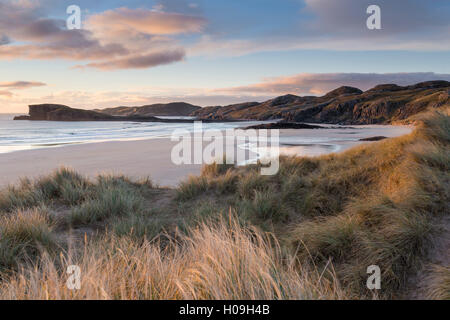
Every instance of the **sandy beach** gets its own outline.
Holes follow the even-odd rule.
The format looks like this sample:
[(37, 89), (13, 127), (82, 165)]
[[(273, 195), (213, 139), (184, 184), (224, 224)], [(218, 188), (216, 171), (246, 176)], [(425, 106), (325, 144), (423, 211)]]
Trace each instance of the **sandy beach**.
[[(92, 178), (101, 173), (116, 174), (123, 174), (135, 179), (149, 177), (155, 182), (162, 186), (174, 186), (189, 175), (195, 175), (200, 173), (201, 165), (174, 165), (171, 160), (171, 150), (178, 143), (166, 138), (129, 141), (116, 141), (70, 145), (56, 147), (27, 150), (0, 154), (0, 188), (16, 183), (22, 178), (26, 177), (32, 179), (45, 175), (62, 166), (70, 167), (82, 174)], [(333, 152), (341, 152), (351, 147), (363, 143), (357, 139), (381, 135), (388, 137), (394, 137), (409, 133), (413, 128), (405, 126), (364, 126), (355, 130), (349, 129), (332, 131), (326, 130), (280, 130), (280, 149), (283, 154), (316, 156)], [(321, 140), (321, 136), (329, 138), (331, 133), (336, 137), (332, 142), (316, 143)], [(317, 142), (307, 143), (308, 137)], [(350, 135), (353, 140), (349, 140)]]
[(170, 159), (171, 148), (177, 143), (166, 139), (150, 139), (148, 140), (101, 142), (31, 150), (19, 151), (0, 155), (0, 188), (18, 181), (21, 177), (34, 178), (47, 174), (59, 167), (64, 166), (72, 168), (84, 175), (94, 177), (100, 173), (117, 174), (124, 174), (133, 178), (144, 178), (148, 176), (163, 185), (174, 185), (184, 176), (199, 173), (201, 166), (175, 166)]

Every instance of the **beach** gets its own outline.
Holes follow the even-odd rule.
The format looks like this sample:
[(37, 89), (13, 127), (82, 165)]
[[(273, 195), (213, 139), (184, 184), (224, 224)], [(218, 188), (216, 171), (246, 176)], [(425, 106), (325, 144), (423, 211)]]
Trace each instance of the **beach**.
[[(189, 175), (196, 175), (200, 173), (202, 165), (175, 165), (171, 159), (172, 148), (179, 142), (173, 142), (168, 138), (154, 138), (129, 141), (113, 141), (77, 144), (18, 151), (0, 154), (0, 189), (10, 184), (16, 184), (23, 178), (35, 179), (40, 176), (44, 176), (56, 169), (63, 166), (71, 168), (92, 179), (99, 174), (123, 174), (134, 179), (141, 179), (149, 177), (158, 185), (173, 187)], [(333, 152), (341, 152), (359, 144), (372, 142), (362, 142), (358, 139), (382, 135), (388, 137), (400, 136), (411, 132), (412, 127), (406, 126), (360, 126), (353, 129), (280, 130), (280, 154), (307, 156), (318, 156)]]
[(75, 169), (79, 173), (90, 177), (94, 177), (99, 174), (124, 174), (132, 178), (142, 178), (149, 177), (163, 185), (174, 185), (182, 177), (200, 172), (200, 165), (185, 166), (175, 166), (170, 159), (170, 150), (176, 143), (166, 139), (153, 139), (133, 141), (115, 141), (74, 145), (13, 152), (0, 155), (0, 188), (12, 183), (18, 182), (20, 178), (25, 177), (32, 179), (49, 173), (55, 169), (64, 166)]

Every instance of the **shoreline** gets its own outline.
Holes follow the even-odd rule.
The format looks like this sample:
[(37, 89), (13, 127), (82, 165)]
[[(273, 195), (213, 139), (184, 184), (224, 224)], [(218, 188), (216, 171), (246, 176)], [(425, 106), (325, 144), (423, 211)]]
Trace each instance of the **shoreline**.
[[(190, 175), (199, 175), (202, 165), (174, 165), (171, 160), (171, 149), (180, 142), (172, 142), (168, 137), (153, 137), (149, 138), (95, 142), (88, 142), (16, 151), (0, 154), (0, 189), (19, 182), (21, 178), (34, 179), (48, 174), (62, 166), (71, 168), (83, 175), (93, 178), (99, 174), (122, 174), (134, 179), (140, 179), (149, 177), (156, 183), (162, 186), (173, 187)], [(369, 128), (347, 129), (343, 133), (333, 128), (334, 138), (330, 138), (330, 130), (314, 130), (280, 129), (280, 150), (283, 155), (316, 156), (336, 152), (342, 152), (350, 148), (368, 142), (356, 141), (361, 138), (379, 135), (381, 130), (384, 136), (395, 137), (410, 133), (414, 129), (410, 126), (394, 126), (376, 127)]]
[[(159, 139), (170, 139), (170, 134), (162, 133), (159, 135), (151, 136), (114, 138), (108, 139), (89, 140), (81, 141), (55, 142), (44, 143), (29, 145), (30, 144), (20, 145), (2, 146), (0, 143), (0, 155), (16, 152), (47, 149), (63, 147), (67, 146), (109, 142), (120, 142), (135, 141)], [(255, 125), (248, 127), (237, 127), (232, 129), (246, 130), (251, 129), (258, 130), (262, 129), (269, 130), (279, 130), (280, 132), (293, 131), (304, 132), (308, 130), (329, 130), (333, 129), (348, 130), (356, 130), (369, 128), (373, 129), (386, 128), (409, 128), (411, 132), (415, 126), (412, 124), (403, 124), (397, 123), (386, 125), (381, 124), (361, 125), (347, 126), (336, 124), (328, 124), (302, 123), (302, 125), (311, 126), (317, 126), (321, 128), (264, 128), (262, 127), (272, 123), (266, 123)], [(4, 114), (0, 113), (0, 115), (13, 115), (11, 114)], [(11, 149), (6, 151), (2, 151), (3, 149), (7, 149)], [(263, 126), (260, 128), (255, 128), (259, 126)], [(373, 138), (371, 137), (363, 137), (366, 138)]]

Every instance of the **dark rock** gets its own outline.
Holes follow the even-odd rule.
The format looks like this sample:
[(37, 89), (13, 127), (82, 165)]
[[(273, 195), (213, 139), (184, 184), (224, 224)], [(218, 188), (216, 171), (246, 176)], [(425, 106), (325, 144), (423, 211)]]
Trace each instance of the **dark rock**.
[(312, 125), (303, 123), (287, 122), (275, 122), (277, 123), (272, 123), (256, 125), (247, 127), (246, 126), (245, 130), (252, 129), (327, 129), (327, 127), (320, 126), (316, 125)]
[(31, 120), (31, 117), (30, 116), (26, 116), (22, 115), (23, 116), (15, 116), (13, 120)]
[(376, 137), (363, 138), (358, 141), (380, 141), (386, 139), (387, 139), (387, 137), (381, 136), (374, 136)]

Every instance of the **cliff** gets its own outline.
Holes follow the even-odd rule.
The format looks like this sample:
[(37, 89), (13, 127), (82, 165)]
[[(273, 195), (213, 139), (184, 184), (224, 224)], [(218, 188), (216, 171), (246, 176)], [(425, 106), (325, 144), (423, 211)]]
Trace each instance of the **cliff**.
[(53, 121), (87, 121), (96, 120), (100, 121), (113, 119), (111, 116), (88, 110), (76, 109), (64, 105), (52, 104), (42, 104), (38, 105), (29, 105), (29, 116), (22, 116), (14, 118), (16, 120), (30, 120)]

